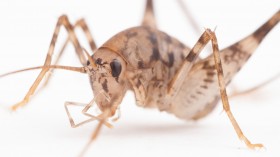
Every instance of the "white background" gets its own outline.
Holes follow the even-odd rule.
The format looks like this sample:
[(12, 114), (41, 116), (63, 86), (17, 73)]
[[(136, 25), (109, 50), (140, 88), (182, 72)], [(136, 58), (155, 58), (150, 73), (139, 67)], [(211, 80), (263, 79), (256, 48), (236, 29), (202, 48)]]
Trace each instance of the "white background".
[[(128, 92), (121, 106), (121, 118), (112, 129), (103, 128), (98, 140), (92, 145), (86, 156), (159, 156), (163, 157), (170, 156), (271, 156), (280, 156), (280, 113), (279, 95), (280, 81), (278, 80), (251, 94), (245, 95), (230, 99), (233, 112), (244, 132), (252, 142), (259, 142), (265, 144), (266, 150), (253, 151), (248, 149), (238, 139), (228, 119), (219, 104), (215, 111), (206, 118), (196, 122), (184, 122), (171, 115), (153, 110), (148, 110), (140, 108), (135, 105), (133, 93)], [(70, 72), (58, 70), (54, 74), (49, 86), (39, 94), (25, 107), (13, 113), (3, 109), (21, 100), (37, 75), (39, 71), (26, 72), (0, 79), (0, 157), (61, 157), (76, 157), (88, 140), (96, 124), (91, 123), (76, 129), (70, 127), (64, 108), (64, 101), (90, 102), (92, 95), (87, 76)], [(82, 17), (86, 20), (96, 41), (99, 46), (119, 31), (139, 24), (144, 10), (144, 1), (133, 1), (125, 0), (111, 1), (107, 0), (97, 1), (51, 0), (47, 1), (29, 0), (11, 0), (7, 1), (1, 0), (0, 5), (0, 74), (14, 70), (43, 64), (57, 19), (61, 14), (67, 14), (72, 22)], [(280, 2), (273, 0), (222, 1), (218, 0), (205, 1), (201, 0), (186, 0), (187, 7), (199, 24), (201, 33), (206, 26), (213, 29), (217, 26), (216, 31), (220, 47), (223, 48), (249, 34), (264, 22), (280, 8)], [(280, 72), (280, 49), (279, 45), (280, 25), (278, 25), (267, 37), (245, 67), (233, 82), (234, 86), (239, 89), (245, 89), (253, 86), (275, 75)], [(192, 46), (198, 38), (200, 34), (195, 32), (175, 1), (161, 1), (157, 0), (155, 5), (159, 28), (164, 31), (176, 37), (186, 44)], [(69, 46), (61, 64), (76, 66), (80, 66), (73, 51), (73, 47)], [(66, 36), (66, 33), (62, 31), (58, 44), (59, 47)], [(82, 118), (79, 112), (74, 112), (76, 119)]]

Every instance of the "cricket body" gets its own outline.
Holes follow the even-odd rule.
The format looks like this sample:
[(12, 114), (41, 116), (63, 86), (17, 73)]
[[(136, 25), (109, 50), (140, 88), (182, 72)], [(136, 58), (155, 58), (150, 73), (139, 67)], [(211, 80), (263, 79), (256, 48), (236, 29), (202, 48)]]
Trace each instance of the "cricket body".
[[(49, 73), (54, 69), (63, 69), (75, 71), (88, 74), (94, 97), (90, 103), (86, 105), (82, 113), (91, 118), (79, 124), (75, 124), (68, 110), (67, 106), (72, 105), (81, 105), (66, 101), (65, 106), (72, 127), (76, 127), (88, 122), (99, 119), (99, 123), (87, 145), (81, 155), (83, 154), (90, 144), (97, 136), (102, 125), (112, 126), (106, 121), (116, 115), (126, 91), (131, 90), (135, 93), (135, 96), (137, 105), (145, 108), (157, 108), (161, 111), (165, 111), (172, 114), (181, 119), (186, 120), (197, 120), (209, 114), (215, 107), (221, 98), (223, 107), (231, 122), (239, 138), (250, 148), (258, 148), (264, 146), (261, 144), (253, 144), (245, 137), (231, 112), (226, 91), (226, 87), (250, 57), (266, 35), (280, 20), (280, 10), (276, 13), (265, 23), (250, 35), (226, 48), (219, 50), (215, 33), (207, 28), (194, 46), (190, 48), (171, 36), (157, 29), (153, 9), (152, 0), (147, 0), (146, 8), (143, 20), (141, 26), (130, 28), (115, 35), (97, 49), (84, 20), (77, 21), (76, 25), (71, 25), (66, 16), (61, 16), (58, 21), (44, 66), (32, 68), (42, 68), (41, 72), (23, 100), (12, 107), (13, 110), (25, 105), (33, 94), (44, 76), (50, 77)], [(58, 33), (61, 26), (65, 27), (69, 34), (69, 36), (64, 46), (71, 41), (75, 47), (78, 56), (83, 67), (69, 67), (56, 65), (60, 57), (58, 57), (54, 65), (50, 65)], [(75, 27), (81, 27), (87, 36), (91, 48), (94, 53), (91, 55), (83, 50), (74, 32)], [(213, 54), (203, 59), (198, 56), (208, 42), (212, 43)], [(97, 116), (86, 112), (92, 107), (95, 102), (102, 113)], [(60, 53), (64, 51), (64, 47)]]
[[(119, 62), (119, 68), (110, 68), (118, 70), (111, 72), (118, 74), (115, 79), (111, 77), (109, 81), (105, 76), (97, 78), (95, 73), (91, 79), (93, 86), (93, 91), (98, 91), (103, 90), (114, 100), (110, 106), (114, 106), (111, 114), (115, 114), (115, 105), (119, 106), (126, 90), (132, 90), (135, 94), (137, 105), (147, 108), (157, 108), (161, 111), (165, 111), (185, 120), (196, 120), (205, 116), (213, 110), (220, 99), (219, 87), (218, 82), (220, 81), (217, 77), (219, 71), (217, 72), (214, 54), (204, 59), (199, 59), (198, 55), (208, 41), (213, 37), (210, 30), (206, 30), (199, 40), (196, 46), (192, 49), (165, 33), (156, 29), (155, 23), (148, 21), (154, 18), (147, 15), (152, 15), (151, 1), (148, 1), (146, 11), (146, 18), (141, 26), (128, 29), (119, 33), (110, 39), (104, 44), (94, 53), (93, 58), (98, 66), (108, 66), (115, 62)], [(268, 31), (278, 23), (280, 18), (280, 13), (278, 12), (270, 20), (252, 34), (240, 41), (220, 51), (220, 59), (222, 60), (224, 81), (227, 86), (235, 75), (242, 67), (250, 57)], [(184, 74), (180, 73), (183, 69), (188, 72)], [(96, 103), (102, 105), (102, 99)]]

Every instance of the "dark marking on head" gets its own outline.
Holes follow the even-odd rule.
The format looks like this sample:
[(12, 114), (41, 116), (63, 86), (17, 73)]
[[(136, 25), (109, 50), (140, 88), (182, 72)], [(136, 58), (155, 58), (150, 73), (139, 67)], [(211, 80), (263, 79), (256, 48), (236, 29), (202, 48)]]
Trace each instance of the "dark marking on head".
[(118, 60), (114, 59), (110, 64), (112, 75), (114, 77), (119, 77), (120, 74), (122, 70), (122, 68), (121, 64)]
[(89, 78), (91, 79), (89, 79), (90, 85), (91, 87), (94, 92), (94, 85), (93, 85), (95, 81), (95, 77), (93, 77), (92, 74)]
[(86, 66), (89, 66), (90, 64), (89, 60), (87, 60)]
[(97, 58), (95, 61), (96, 64), (98, 65), (102, 65), (102, 59), (101, 58)]
[(103, 91), (104, 90), (107, 94), (109, 92), (107, 82), (108, 84), (107, 79), (105, 79), (105, 80), (102, 84)]

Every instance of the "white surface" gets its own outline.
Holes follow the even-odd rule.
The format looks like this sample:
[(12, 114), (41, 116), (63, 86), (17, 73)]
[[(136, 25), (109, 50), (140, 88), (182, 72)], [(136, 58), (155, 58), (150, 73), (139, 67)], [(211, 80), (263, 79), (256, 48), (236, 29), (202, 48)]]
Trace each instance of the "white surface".
[[(243, 143), (239, 141), (225, 113), (221, 113), (221, 103), (214, 112), (206, 118), (197, 122), (185, 122), (177, 119), (171, 115), (153, 110), (147, 110), (140, 108), (135, 105), (133, 94), (129, 92), (121, 105), (122, 116), (113, 129), (103, 128), (99, 138), (91, 147), (86, 156), (157, 156), (166, 157), (171, 155), (176, 157), (185, 156), (266, 156), (275, 157), (280, 155), (280, 113), (279, 95), (280, 81), (279, 80), (252, 94), (242, 96), (230, 100), (233, 112), (244, 132), (252, 142), (261, 142), (266, 146), (266, 150), (254, 151), (247, 149)], [(90, 87), (86, 76), (70, 72), (56, 71), (48, 87), (34, 98), (26, 107), (12, 114), (1, 108), (10, 106), (20, 100), (28, 89), (39, 71), (34, 71), (19, 74), (0, 79), (0, 157), (59, 157), (63, 156), (76, 157), (90, 137), (96, 123), (92, 123), (75, 129), (70, 127), (63, 105), (64, 101), (89, 102), (92, 97)], [(86, 19), (98, 45), (100, 45), (116, 33), (126, 28), (139, 25), (142, 15), (144, 2), (124, 0), (112, 1), (107, 0), (99, 1), (43, 1), (31, 0), (21, 1), (11, 0), (9, 1), (0, 1), (0, 74), (10, 71), (27, 67), (41, 65), (45, 58), (57, 18), (62, 14), (68, 14), (72, 22), (82, 17)], [(216, 32), (218, 37), (220, 49), (240, 39), (254, 30), (279, 9), (279, 1), (271, 0), (256, 1), (252, 0), (224, 2), (217, 0), (207, 1), (197, 0), (187, 0), (188, 7), (200, 25), (202, 32), (204, 27), (217, 28)], [(280, 51), (279, 42), (280, 30), (279, 24), (266, 38), (256, 53), (235, 80), (233, 84), (241, 89), (253, 86), (279, 73), (279, 57)], [(198, 38), (178, 7), (172, 0), (156, 2), (156, 11), (161, 29), (175, 36), (188, 45), (193, 45)], [(80, 66), (70, 46), (61, 64)], [(63, 32), (60, 39), (59, 46), (67, 34)], [(79, 113), (73, 113), (77, 118), (79, 118)]]

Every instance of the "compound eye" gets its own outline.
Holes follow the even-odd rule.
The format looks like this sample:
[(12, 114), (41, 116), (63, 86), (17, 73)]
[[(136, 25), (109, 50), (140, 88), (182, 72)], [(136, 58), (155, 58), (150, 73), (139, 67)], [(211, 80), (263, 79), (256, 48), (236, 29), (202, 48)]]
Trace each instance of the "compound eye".
[(119, 76), (121, 72), (122, 68), (121, 64), (118, 60), (114, 59), (110, 64), (110, 65), (112, 72), (112, 76), (115, 77), (119, 77)]

